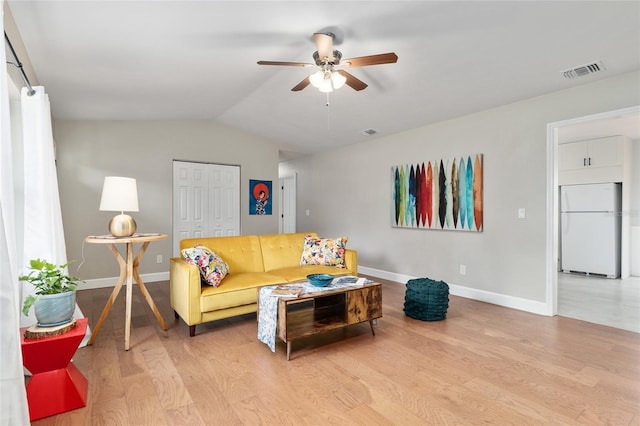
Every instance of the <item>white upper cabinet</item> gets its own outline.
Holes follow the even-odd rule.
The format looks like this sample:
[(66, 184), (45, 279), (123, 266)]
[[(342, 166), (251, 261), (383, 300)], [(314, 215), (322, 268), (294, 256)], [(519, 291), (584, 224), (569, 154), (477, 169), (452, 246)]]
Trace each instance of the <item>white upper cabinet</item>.
[(559, 185), (590, 183), (621, 182), (624, 176), (625, 148), (624, 139), (621, 135), (603, 138), (559, 144), (558, 149), (558, 159)]

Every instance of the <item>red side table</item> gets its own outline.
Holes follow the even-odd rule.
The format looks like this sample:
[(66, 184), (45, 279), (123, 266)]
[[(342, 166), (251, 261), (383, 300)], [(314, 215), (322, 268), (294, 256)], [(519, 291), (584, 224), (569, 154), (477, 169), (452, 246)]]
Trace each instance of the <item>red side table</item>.
[(73, 356), (86, 333), (88, 318), (77, 319), (75, 328), (59, 336), (34, 339), (25, 339), (24, 333), (28, 327), (21, 328), (21, 341), (23, 364), (33, 375), (26, 388), (30, 419), (32, 421), (71, 410), (86, 406), (86, 401), (88, 386), (87, 380), (70, 360)]

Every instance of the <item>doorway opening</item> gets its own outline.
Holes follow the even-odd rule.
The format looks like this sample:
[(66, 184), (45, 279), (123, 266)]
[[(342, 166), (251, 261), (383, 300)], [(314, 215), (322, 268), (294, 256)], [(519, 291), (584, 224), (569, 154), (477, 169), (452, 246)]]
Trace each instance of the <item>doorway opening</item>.
[[(586, 278), (559, 275), (560, 255), (559, 238), (560, 228), (559, 183), (558, 144), (563, 142), (562, 138), (570, 134), (575, 140), (592, 139), (615, 135), (623, 135), (632, 140), (632, 144), (636, 144), (635, 151), (638, 151), (636, 140), (640, 138), (640, 126), (636, 123), (640, 122), (640, 106), (623, 109), (547, 124), (547, 168), (546, 269), (546, 304), (550, 315), (559, 315), (559, 284), (560, 280), (570, 288), (575, 288), (576, 279)], [(624, 290), (623, 286), (611, 287), (602, 287), (605, 282), (612, 284), (612, 280), (600, 280), (593, 277), (588, 283), (597, 289), (608, 290)], [(637, 293), (636, 289), (640, 282), (640, 278), (632, 277), (624, 283), (631, 285), (631, 293)], [(623, 214), (630, 215), (631, 209), (627, 203), (623, 210)], [(570, 311), (572, 307), (568, 305), (563, 305), (563, 313)], [(578, 318), (587, 321), (601, 323), (599, 319)], [(619, 294), (610, 293), (608, 298), (612, 299), (619, 298)], [(627, 256), (631, 250), (630, 244), (626, 243)], [(637, 162), (634, 162), (634, 169), (638, 168)], [(614, 322), (605, 325), (616, 326)], [(639, 194), (638, 187), (633, 192)], [(621, 325), (619, 328), (629, 329)], [(623, 309), (628, 310), (628, 306)], [(622, 280), (613, 280), (618, 282)]]

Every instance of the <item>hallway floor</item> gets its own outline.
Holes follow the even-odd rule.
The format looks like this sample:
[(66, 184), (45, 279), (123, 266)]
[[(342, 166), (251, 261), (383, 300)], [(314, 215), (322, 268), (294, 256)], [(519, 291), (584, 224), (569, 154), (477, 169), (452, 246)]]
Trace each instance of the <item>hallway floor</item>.
[(558, 315), (623, 329), (640, 333), (640, 277), (631, 277), (627, 279), (609, 279), (587, 276), (559, 273), (558, 278)]

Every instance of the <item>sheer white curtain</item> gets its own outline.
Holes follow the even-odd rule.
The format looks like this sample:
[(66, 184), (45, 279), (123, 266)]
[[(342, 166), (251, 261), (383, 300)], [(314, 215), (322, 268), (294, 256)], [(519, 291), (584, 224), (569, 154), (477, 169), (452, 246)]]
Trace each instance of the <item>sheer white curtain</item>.
[[(27, 272), (30, 259), (41, 258), (58, 265), (67, 263), (66, 250), (59, 199), (51, 122), (49, 99), (43, 87), (34, 87), (35, 95), (29, 96), (26, 88), (22, 89), (21, 106), (24, 161), (24, 218), (23, 271)], [(35, 318), (32, 311), (29, 317), (22, 317), (22, 326), (35, 324)], [(28, 283), (23, 283), (23, 298), (33, 293), (33, 287)]]
[[(19, 326), (20, 317), (19, 308), (20, 301), (19, 292), (16, 238), (15, 205), (13, 173), (13, 155), (11, 147), (11, 139), (6, 61), (6, 53), (4, 47), (0, 51), (0, 119), (0, 325), (0, 413), (0, 425), (25, 425), (29, 423), (29, 417), (23, 373)], [(4, 33), (4, 0), (0, 4), (0, 26)]]
[[(49, 99), (43, 87), (34, 87), (35, 94), (30, 97), (27, 93), (27, 88), (23, 88), (21, 100), (23, 142), (24, 152), (24, 247), (23, 254), (25, 273), (30, 259), (41, 258), (58, 265), (67, 263), (66, 248), (60, 204), (56, 168)], [(35, 320), (32, 313), (30, 317), (22, 317), (23, 326), (34, 324)], [(34, 289), (25, 283), (23, 298)], [(82, 319), (83, 315), (77, 305), (74, 317)], [(83, 343), (87, 342), (90, 336), (89, 329)]]

